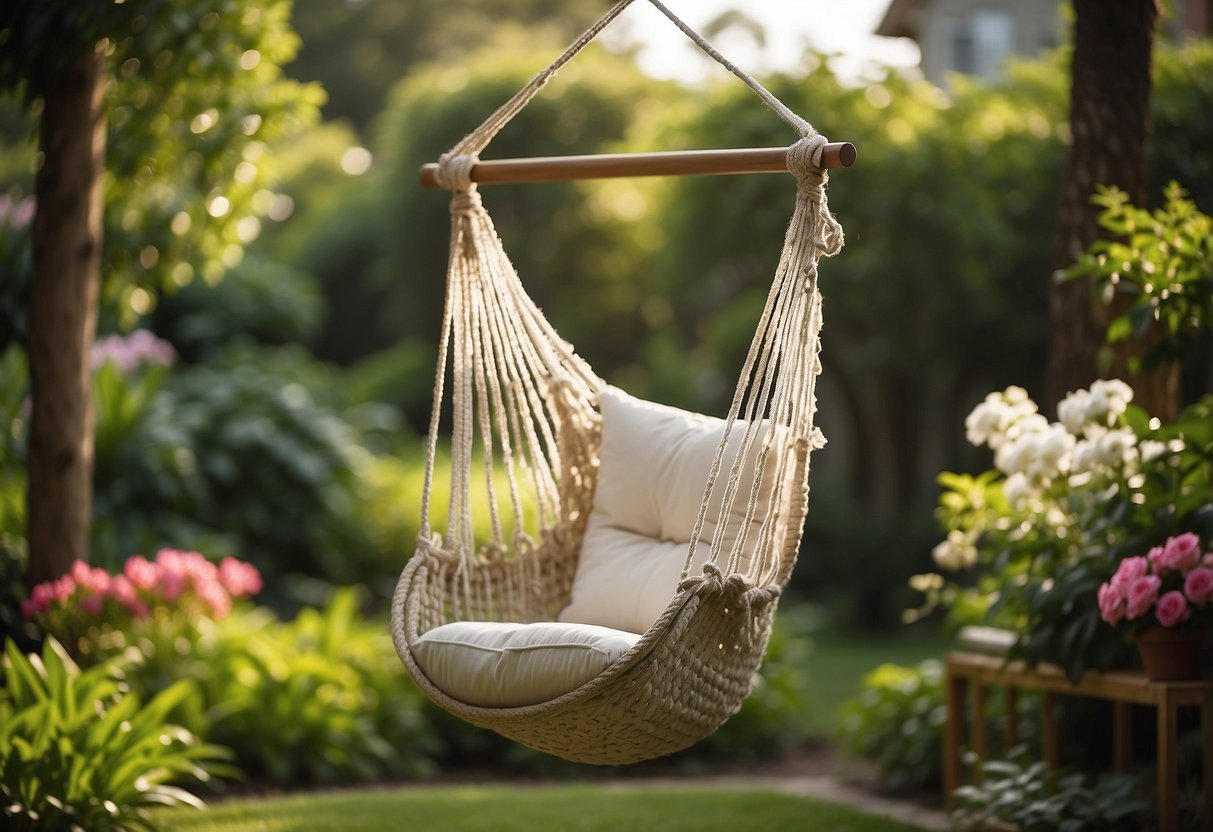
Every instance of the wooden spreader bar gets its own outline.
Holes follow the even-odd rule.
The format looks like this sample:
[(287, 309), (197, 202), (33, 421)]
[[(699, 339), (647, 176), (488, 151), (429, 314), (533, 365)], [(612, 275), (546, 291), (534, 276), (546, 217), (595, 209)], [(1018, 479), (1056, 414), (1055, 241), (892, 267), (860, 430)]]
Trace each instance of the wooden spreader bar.
[[(471, 181), (480, 184), (498, 184), (667, 175), (719, 175), (787, 171), (787, 147), (775, 147), (621, 154), (607, 154), (480, 161), (471, 168)], [(848, 142), (827, 143), (823, 149), (822, 164), (824, 168), (849, 167), (854, 164), (857, 154), (855, 146)], [(420, 183), (427, 188), (440, 188), (436, 180), (437, 163), (426, 163), (420, 169)]]

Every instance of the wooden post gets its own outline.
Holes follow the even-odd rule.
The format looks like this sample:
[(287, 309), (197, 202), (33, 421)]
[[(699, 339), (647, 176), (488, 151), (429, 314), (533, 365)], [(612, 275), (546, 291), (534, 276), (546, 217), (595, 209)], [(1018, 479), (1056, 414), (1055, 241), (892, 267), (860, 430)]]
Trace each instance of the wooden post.
[(1132, 755), (1131, 750), (1131, 703), (1116, 701), (1113, 705), (1114, 728), (1113, 732), (1114, 752), (1114, 769), (1117, 773), (1126, 774), (1130, 773)]
[(964, 741), (965, 703), (967, 696), (968, 680), (961, 675), (953, 675), (950, 669), (946, 678), (946, 699), (947, 717), (945, 725), (944, 742), (943, 778), (946, 803), (949, 809), (955, 807), (954, 791), (960, 786), (962, 769), (961, 752)]

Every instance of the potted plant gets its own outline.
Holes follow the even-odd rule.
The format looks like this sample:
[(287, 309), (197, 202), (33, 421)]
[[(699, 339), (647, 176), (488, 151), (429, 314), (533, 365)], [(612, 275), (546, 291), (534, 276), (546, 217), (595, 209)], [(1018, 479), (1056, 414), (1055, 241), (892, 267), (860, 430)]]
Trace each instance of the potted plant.
[(1153, 547), (1144, 555), (1131, 556), (1122, 560), (1113, 576), (1099, 587), (1097, 598), (1101, 619), (1127, 635), (1136, 643), (1148, 677), (1158, 681), (1193, 679), (1200, 676), (1199, 651), (1213, 630), (1213, 552), (1203, 552), (1197, 534), (1188, 532), (1170, 537), (1161, 545)]

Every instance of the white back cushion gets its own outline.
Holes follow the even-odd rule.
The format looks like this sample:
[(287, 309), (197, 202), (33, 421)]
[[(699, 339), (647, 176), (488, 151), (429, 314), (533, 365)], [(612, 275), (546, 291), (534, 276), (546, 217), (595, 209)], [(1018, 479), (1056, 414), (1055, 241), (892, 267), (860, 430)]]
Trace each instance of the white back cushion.
[(447, 624), (426, 632), (412, 646), (413, 655), (426, 676), (441, 690), (456, 700), (472, 705), (486, 707), (512, 707), (540, 704), (574, 690), (600, 673), (616, 661), (639, 640), (639, 635), (598, 626), (551, 622), (527, 623), (465, 622)]
[[(594, 624), (634, 632), (645, 632), (666, 608), (676, 589), (715, 452), (724, 434), (727, 421), (637, 399), (609, 386), (599, 393), (602, 422), (599, 480), (573, 584), (570, 604), (560, 613), (560, 621)], [(710, 555), (710, 541), (720, 519), (723, 490), (730, 466), (740, 450), (746, 425), (735, 424), (722, 466), (716, 497), (709, 509), (690, 575), (698, 574)], [(744, 523), (754, 467), (767, 428), (757, 434), (741, 480), (741, 494), (726, 516), (726, 543), (735, 539)], [(761, 524), (770, 508), (776, 458), (769, 459), (741, 557), (743, 570), (754, 553)], [(783, 525), (775, 536), (782, 540)]]

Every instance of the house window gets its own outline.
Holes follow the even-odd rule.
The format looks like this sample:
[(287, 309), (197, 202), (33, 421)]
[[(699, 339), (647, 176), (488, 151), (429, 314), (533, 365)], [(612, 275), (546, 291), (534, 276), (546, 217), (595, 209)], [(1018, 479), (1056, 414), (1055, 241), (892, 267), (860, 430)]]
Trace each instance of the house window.
[(951, 23), (951, 70), (990, 79), (999, 74), (1006, 59), (1014, 50), (1014, 22), (1010, 12), (994, 9), (978, 9), (967, 17), (954, 19)]

